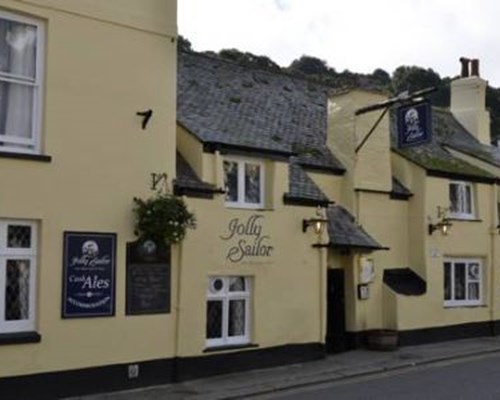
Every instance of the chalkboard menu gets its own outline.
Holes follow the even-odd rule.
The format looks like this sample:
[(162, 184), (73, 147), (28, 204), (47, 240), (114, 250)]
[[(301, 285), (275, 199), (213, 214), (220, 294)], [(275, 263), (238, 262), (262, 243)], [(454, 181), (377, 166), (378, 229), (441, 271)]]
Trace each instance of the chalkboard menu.
[(168, 248), (158, 248), (154, 242), (150, 241), (136, 242), (127, 244), (127, 272), (126, 295), (126, 315), (137, 315), (166, 313), (170, 313), (171, 277), (170, 252)]

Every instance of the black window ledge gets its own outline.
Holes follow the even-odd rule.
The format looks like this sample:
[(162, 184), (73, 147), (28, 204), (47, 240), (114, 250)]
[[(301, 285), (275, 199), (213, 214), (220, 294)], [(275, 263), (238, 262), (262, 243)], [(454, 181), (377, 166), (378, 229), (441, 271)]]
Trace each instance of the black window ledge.
[(10, 152), (0, 151), (0, 158), (6, 158), (15, 159), (26, 160), (44, 162), (51, 162), (52, 158), (51, 156), (45, 155), (36, 154), (20, 153), (14, 153)]
[(14, 333), (6, 333), (0, 334), (0, 345), (18, 344), (33, 343), (39, 343), (41, 340), (41, 335), (36, 332), (18, 332)]
[(203, 350), (204, 353), (216, 352), (220, 351), (233, 350), (247, 349), (252, 348), (256, 348), (260, 346), (257, 344), (247, 343), (245, 344), (227, 345), (210, 347)]

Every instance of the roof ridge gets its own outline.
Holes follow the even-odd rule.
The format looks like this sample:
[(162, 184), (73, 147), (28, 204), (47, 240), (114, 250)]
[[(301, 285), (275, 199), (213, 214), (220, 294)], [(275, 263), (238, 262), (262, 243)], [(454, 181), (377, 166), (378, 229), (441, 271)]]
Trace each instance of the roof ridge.
[(214, 53), (179, 50), (179, 53), (182, 53), (186, 55), (192, 55), (211, 60), (220, 62), (239, 67), (243, 69), (262, 72), (274, 75), (282, 76), (317, 85), (323, 88), (328, 91), (329, 90), (344, 89), (341, 87), (337, 88), (326, 84), (312, 78), (305, 77), (296, 75), (282, 70), (280, 71), (274, 71), (266, 69), (261, 67), (248, 65), (239, 63), (236, 61), (230, 60), (219, 56)]

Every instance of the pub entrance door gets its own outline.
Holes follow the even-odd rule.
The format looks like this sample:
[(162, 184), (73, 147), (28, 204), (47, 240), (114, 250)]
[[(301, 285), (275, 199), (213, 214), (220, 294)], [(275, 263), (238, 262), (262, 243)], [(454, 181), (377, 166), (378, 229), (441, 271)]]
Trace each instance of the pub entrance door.
[(326, 349), (328, 353), (338, 353), (348, 350), (347, 341), (345, 317), (345, 275), (343, 269), (328, 269), (327, 276), (327, 322), (326, 345)]

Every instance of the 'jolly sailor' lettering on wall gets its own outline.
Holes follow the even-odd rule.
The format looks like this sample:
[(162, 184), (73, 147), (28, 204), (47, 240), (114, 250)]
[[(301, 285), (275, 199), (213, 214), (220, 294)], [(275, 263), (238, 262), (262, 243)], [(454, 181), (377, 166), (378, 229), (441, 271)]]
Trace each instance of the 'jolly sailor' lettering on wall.
[(246, 219), (242, 218), (234, 218), (229, 221), (227, 228), (227, 232), (219, 238), (225, 241), (231, 242), (231, 245), (227, 251), (226, 259), (234, 263), (249, 261), (262, 260), (265, 258), (273, 256), (274, 247), (269, 244), (271, 237), (263, 233), (263, 225), (264, 215), (253, 214)]

